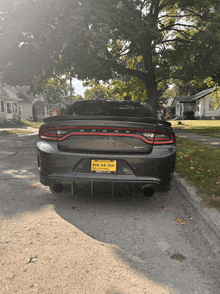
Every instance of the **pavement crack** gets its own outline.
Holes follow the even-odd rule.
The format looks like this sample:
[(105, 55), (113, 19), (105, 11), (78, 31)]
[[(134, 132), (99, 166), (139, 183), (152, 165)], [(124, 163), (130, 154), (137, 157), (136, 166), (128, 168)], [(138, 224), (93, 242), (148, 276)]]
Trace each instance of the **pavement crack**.
[(19, 149), (18, 151), (12, 154), (0, 159), (0, 161), (10, 158), (16, 155), (21, 151)]

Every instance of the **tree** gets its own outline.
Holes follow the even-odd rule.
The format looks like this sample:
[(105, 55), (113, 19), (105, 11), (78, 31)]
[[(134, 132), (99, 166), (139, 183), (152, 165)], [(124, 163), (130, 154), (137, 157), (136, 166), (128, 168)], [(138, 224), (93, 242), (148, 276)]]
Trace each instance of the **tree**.
[[(38, 0), (18, 0), (16, 5), (11, 5), (2, 13), (1, 36), (3, 46), (1, 50), (1, 62), (5, 80), (15, 83), (31, 82), (34, 76), (43, 73), (49, 77), (55, 73), (60, 75), (71, 71), (78, 75), (78, 79), (84, 79), (108, 81), (112, 79), (120, 80), (126, 77), (137, 79), (145, 85), (147, 98), (155, 109), (158, 99), (171, 80), (182, 80), (186, 83), (197, 78), (202, 79), (212, 74), (220, 65), (220, 58), (217, 54), (220, 41), (217, 28), (219, 28), (218, 10), (219, 0), (127, 0), (82, 0), (78, 1), (62, 0), (52, 0), (48, 1)], [(8, 35), (2, 33), (9, 23), (11, 28), (15, 28), (15, 32), (8, 31)]]
[(106, 94), (107, 98), (122, 99), (126, 99), (124, 98), (128, 96), (132, 99), (130, 100), (138, 101), (142, 101), (147, 99), (147, 93), (145, 85), (142, 81), (135, 77), (131, 77), (131, 78), (123, 80), (115, 79), (113, 79), (106, 89)]
[(179, 96), (179, 90), (177, 86), (175, 84), (173, 87), (168, 89), (163, 93), (162, 98), (166, 99), (167, 100), (171, 98), (175, 98), (175, 97)]
[(91, 82), (86, 84), (91, 86), (93, 86), (89, 89), (85, 90), (84, 94), (84, 98), (87, 99), (101, 99), (106, 98), (106, 87), (103, 85)]
[(146, 99), (147, 97), (145, 84), (140, 80), (136, 78), (132, 77), (133, 78), (115, 79), (111, 80), (110, 83), (106, 84), (101, 84), (94, 81), (88, 81), (84, 83), (84, 86), (90, 86), (91, 88), (92, 89), (87, 89), (84, 94), (86, 100), (87, 99), (103, 99), (101, 98), (110, 99), (112, 98), (120, 100), (125, 99), (125, 97), (129, 96), (131, 100), (136, 101), (142, 101)]
[(62, 98), (66, 99), (68, 92), (68, 86), (65, 78), (60, 78), (62, 77), (55, 76), (55, 77), (47, 79), (48, 80), (37, 80), (35, 79), (32, 84), (34, 87), (33, 92), (36, 94), (42, 93), (43, 92), (49, 103), (50, 102), (54, 102)]

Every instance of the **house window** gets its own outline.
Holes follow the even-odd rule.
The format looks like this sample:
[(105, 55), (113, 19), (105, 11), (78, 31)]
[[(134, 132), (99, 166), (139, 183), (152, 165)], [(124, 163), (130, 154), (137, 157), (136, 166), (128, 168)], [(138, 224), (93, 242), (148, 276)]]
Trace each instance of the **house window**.
[(18, 107), (16, 102), (14, 103), (12, 103), (13, 111), (13, 113), (17, 114), (18, 112)]
[(200, 101), (196, 101), (196, 112), (199, 112), (200, 110)]
[(22, 112), (22, 107), (19, 106), (19, 116), (21, 116)]
[(1, 103), (0, 108), (1, 106), (0, 110), (1, 112), (5, 112), (4, 101), (1, 101)]
[(209, 101), (209, 111), (213, 111), (214, 109), (214, 107), (212, 105), (213, 101)]
[(18, 112), (18, 107), (16, 102), (12, 102), (12, 112), (15, 114), (19, 113)]
[(184, 111), (194, 111), (194, 103), (185, 103), (184, 106)]
[(13, 113), (12, 110), (12, 104), (8, 102), (7, 105), (7, 113), (9, 114)]

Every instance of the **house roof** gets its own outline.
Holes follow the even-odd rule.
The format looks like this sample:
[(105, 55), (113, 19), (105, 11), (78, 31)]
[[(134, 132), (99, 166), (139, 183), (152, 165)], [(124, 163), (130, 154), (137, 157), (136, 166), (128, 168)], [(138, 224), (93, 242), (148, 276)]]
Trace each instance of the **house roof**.
[(11, 87), (5, 84), (4, 86), (0, 84), (0, 97), (8, 100), (9, 101), (20, 101), (22, 100), (18, 98), (16, 94), (12, 89)]
[(214, 86), (213, 88), (207, 89), (201, 92), (200, 92), (193, 96), (193, 101), (198, 100), (196, 99), (200, 99), (212, 93), (214, 89)]
[(0, 83), (0, 97), (7, 98), (8, 98), (8, 96), (4, 89), (2, 85)]
[(176, 100), (181, 103), (186, 103), (193, 102), (193, 97), (195, 96), (184, 96), (180, 97), (176, 97)]
[(32, 105), (38, 106), (47, 105), (47, 103), (43, 101), (39, 101), (41, 100), (37, 101)]
[(61, 103), (59, 102), (66, 104), (64, 105), (69, 105), (64, 101), (59, 99), (59, 100), (56, 101), (52, 104)]
[(211, 88), (205, 90), (198, 93), (193, 96), (186, 96), (178, 97), (174, 98), (177, 99), (175, 100), (181, 103), (188, 103), (192, 102), (192, 103), (199, 99), (200, 99), (212, 93), (214, 89), (214, 88), (215, 87)]
[(48, 112), (54, 109), (58, 110), (59, 112), (60, 110), (58, 107), (54, 106), (52, 106), (49, 110), (48, 108)]
[(26, 86), (21, 86), (23, 87), (17, 86), (16, 88), (17, 92), (17, 96), (25, 102), (30, 102), (34, 100), (34, 95), (31, 93), (27, 93), (30, 89), (30, 87)]

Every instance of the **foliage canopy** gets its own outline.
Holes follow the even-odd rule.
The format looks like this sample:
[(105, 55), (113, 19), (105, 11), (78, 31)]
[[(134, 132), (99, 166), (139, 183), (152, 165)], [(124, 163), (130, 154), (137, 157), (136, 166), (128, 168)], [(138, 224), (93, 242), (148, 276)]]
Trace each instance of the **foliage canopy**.
[(156, 101), (167, 87), (168, 82), (179, 80), (186, 82), (211, 76), (220, 68), (220, 56), (217, 51), (220, 42), (219, 29), (219, 0), (117, 0), (46, 0), (19, 0), (15, 2), (11, 0), (5, 6), (1, 8), (0, 39), (2, 46), (0, 50), (1, 57), (0, 61), (1, 69), (4, 73), (3, 80), (10, 84), (23, 84), (32, 83), (35, 76), (45, 79), (55, 75), (61, 75), (66, 74), (77, 75), (79, 79), (83, 79), (108, 81), (112, 79), (133, 78), (144, 84), (146, 91), (147, 98), (156, 108)]

